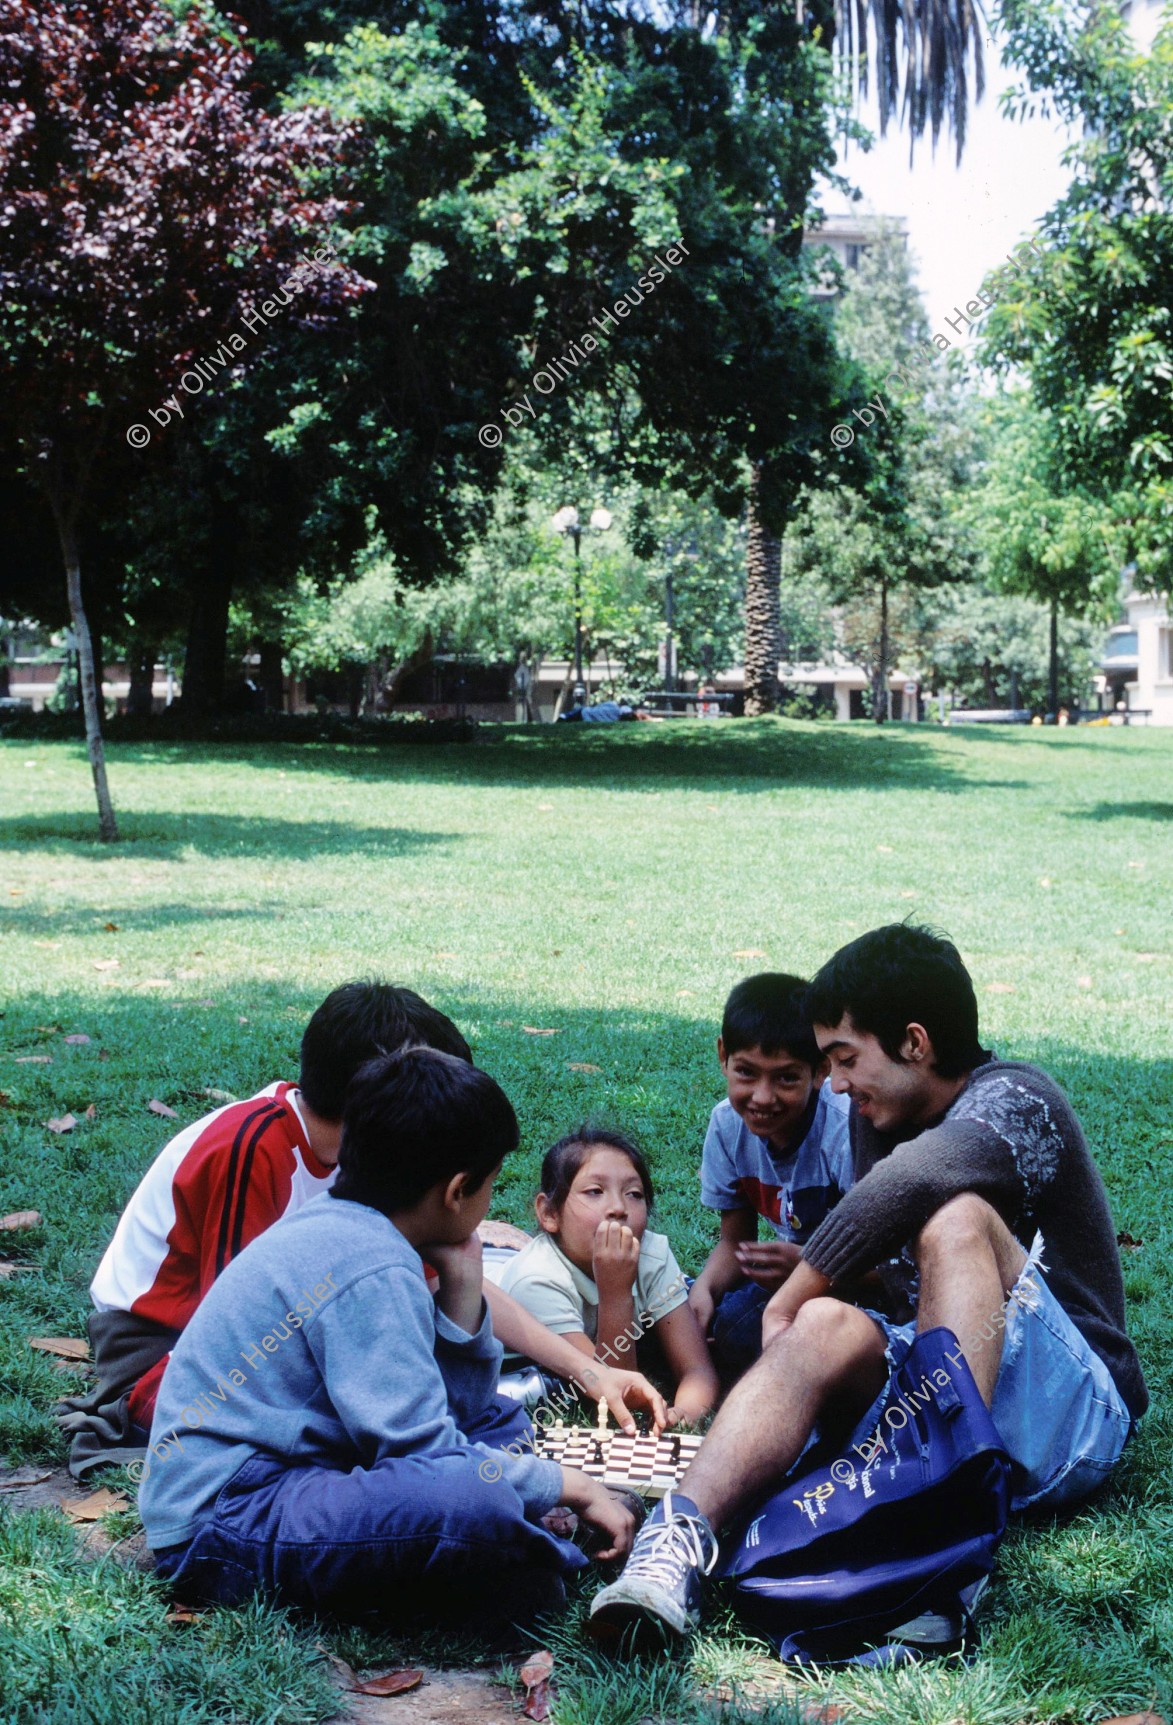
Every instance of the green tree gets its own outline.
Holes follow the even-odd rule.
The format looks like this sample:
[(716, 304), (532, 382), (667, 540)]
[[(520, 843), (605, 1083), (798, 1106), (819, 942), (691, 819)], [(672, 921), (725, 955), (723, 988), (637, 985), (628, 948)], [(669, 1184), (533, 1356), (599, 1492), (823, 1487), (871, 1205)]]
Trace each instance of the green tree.
[[(1173, 300), (1173, 22), (1163, 23), (1149, 55), (1137, 51), (1118, 8), (1098, 0), (1079, 0), (1061, 9), (1042, 0), (1004, 0), (1000, 10), (1007, 59), (1024, 74), (1026, 87), (1005, 98), (1011, 114), (1040, 103), (1083, 134), (1066, 152), (1073, 177), (1068, 191), (1042, 220), (1038, 256), (1025, 267), (1017, 293), (1002, 300), (991, 314), (982, 355), (989, 364), (1026, 371), (1038, 407), (1048, 416), (1051, 455), (1046, 488), (1109, 503), (1124, 529), (1122, 549), (1153, 588), (1167, 587), (1173, 540), (1173, 349), (1168, 310)], [(1076, 502), (1067, 531), (1079, 537), (1081, 509)]]
[(966, 495), (959, 519), (979, 552), (984, 580), (1001, 591), (1028, 595), (1047, 606), (1050, 620), (1048, 712), (1058, 713), (1060, 667), (1059, 636), (1061, 613), (1108, 619), (1114, 605), (1121, 559), (1121, 530), (1110, 507), (1081, 489), (1056, 490), (1050, 478), (1057, 466), (1051, 414), (1040, 411), (1028, 391), (1016, 391), (984, 404), (982, 411), (987, 452), (979, 482)]

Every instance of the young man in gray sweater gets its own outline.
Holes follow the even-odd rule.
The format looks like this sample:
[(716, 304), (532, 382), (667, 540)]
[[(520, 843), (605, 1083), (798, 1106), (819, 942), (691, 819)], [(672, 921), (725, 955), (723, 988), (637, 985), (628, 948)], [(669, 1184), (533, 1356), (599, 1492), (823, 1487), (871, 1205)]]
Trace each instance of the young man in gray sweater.
[(717, 1564), (717, 1532), (734, 1514), (778, 1487), (816, 1430), (844, 1434), (866, 1462), (877, 1400), (919, 1329), (951, 1329), (1012, 1459), (1012, 1507), (1054, 1509), (1076, 1503), (1104, 1482), (1149, 1402), (1142, 1372), (1126, 1329), (1121, 1261), (1104, 1186), (1071, 1106), (1055, 1082), (1031, 1064), (997, 1060), (980, 1046), (974, 986), (954, 945), (929, 931), (898, 923), (870, 932), (839, 951), (815, 977), (809, 1002), (818, 1044), (831, 1063), (831, 1086), (849, 1095), (855, 1184), (811, 1237), (799, 1262), (764, 1311), (762, 1359), (732, 1392), (679, 1488), (648, 1517), (621, 1578), (596, 1596), (591, 1615), (601, 1634), (649, 1618), (682, 1635), (700, 1621), (700, 1578)]
[[(141, 1465), (140, 1512), (159, 1572), (184, 1597), (234, 1603), (259, 1589), (297, 1606), (345, 1617), (427, 1611), (510, 1621), (560, 1601), (563, 1575), (584, 1565), (582, 1553), (541, 1525), (550, 1510), (565, 1504), (600, 1533), (603, 1559), (627, 1552), (634, 1527), (630, 1511), (599, 1483), (534, 1454), (533, 1432), (521, 1409), (495, 1395), (502, 1350), (493, 1335), (483, 1294), (478, 1225), (487, 1213), (496, 1173), (519, 1139), (514, 1110), (492, 1078), (455, 1056), (416, 1046), (372, 1062), (353, 1078), (344, 1109), (338, 1179), (329, 1191), (268, 1229), (220, 1274), (177, 1342), (160, 1387), (147, 1461)], [(440, 1279), (434, 1300), (425, 1279), (424, 1258)]]

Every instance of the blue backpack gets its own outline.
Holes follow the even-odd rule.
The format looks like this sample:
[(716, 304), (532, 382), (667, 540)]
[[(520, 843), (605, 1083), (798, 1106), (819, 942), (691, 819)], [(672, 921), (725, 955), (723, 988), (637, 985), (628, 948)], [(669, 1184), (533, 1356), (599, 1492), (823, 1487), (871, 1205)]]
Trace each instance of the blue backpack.
[(963, 1646), (971, 1626), (970, 1608), (992, 1570), (1009, 1511), (1010, 1461), (952, 1332), (938, 1327), (918, 1336), (892, 1378), (875, 1433), (857, 1450), (796, 1475), (740, 1523), (719, 1573), (732, 1581), (738, 1610), (775, 1645), (781, 1658), (798, 1664), (855, 1663), (894, 1664)]

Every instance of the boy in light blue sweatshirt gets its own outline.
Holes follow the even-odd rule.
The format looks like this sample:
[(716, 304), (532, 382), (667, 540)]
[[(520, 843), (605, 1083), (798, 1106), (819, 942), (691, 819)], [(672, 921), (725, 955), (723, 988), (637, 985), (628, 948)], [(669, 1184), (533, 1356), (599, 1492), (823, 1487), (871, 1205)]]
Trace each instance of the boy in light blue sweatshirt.
[[(352, 1081), (344, 1115), (338, 1178), (331, 1190), (260, 1235), (218, 1278), (180, 1338), (162, 1380), (138, 1504), (159, 1572), (184, 1598), (236, 1603), (258, 1589), (296, 1605), (342, 1617), (472, 1608), (490, 1598), (498, 1618), (523, 1617), (563, 1596), (561, 1577), (586, 1562), (579, 1551), (540, 1524), (549, 1510), (567, 1505), (602, 1535), (601, 1559), (626, 1552), (634, 1522), (621, 1501), (594, 1480), (536, 1455), (525, 1413), (495, 1395), (501, 1355), (484, 1302), (477, 1226), (485, 1216), (502, 1159), (519, 1143), (514, 1109), (491, 1077), (455, 1057), (418, 1046), (369, 1063)], [(440, 1279), (435, 1301), (427, 1288), (421, 1252)]]

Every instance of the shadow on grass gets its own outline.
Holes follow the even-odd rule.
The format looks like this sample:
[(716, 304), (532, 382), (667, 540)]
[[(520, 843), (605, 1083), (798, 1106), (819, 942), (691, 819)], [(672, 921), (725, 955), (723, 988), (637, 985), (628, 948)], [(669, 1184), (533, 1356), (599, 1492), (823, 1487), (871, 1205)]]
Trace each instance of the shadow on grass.
[(1067, 810), (1068, 818), (1090, 820), (1099, 822), (1119, 818), (1143, 820), (1160, 823), (1173, 821), (1173, 802), (1142, 801), (1116, 803), (1110, 802), (1101, 802), (1087, 808)]
[(770, 720), (691, 722), (605, 727), (484, 727), (473, 742), (447, 745), (373, 746), (320, 744), (140, 744), (112, 746), (111, 760), (182, 766), (228, 764), (364, 780), (448, 781), (470, 785), (545, 786), (752, 792), (776, 786), (878, 789), (898, 787), (958, 793), (981, 785), (1010, 789), (1023, 788), (1025, 781), (985, 777), (977, 760), (940, 747), (940, 733), (920, 734), (915, 726), (887, 729)]
[(125, 844), (133, 844), (137, 857), (170, 860), (185, 849), (213, 857), (261, 856), (302, 860), (318, 855), (346, 855), (357, 851), (391, 860), (424, 849), (458, 843), (463, 835), (319, 820), (280, 820), (260, 811), (253, 817), (197, 812), (167, 813), (137, 810), (118, 814), (123, 845), (103, 846), (98, 839), (95, 816), (88, 811), (20, 817), (6, 821), (0, 831), (0, 850), (71, 850), (80, 844), (92, 847), (95, 859), (117, 863), (125, 854)]

